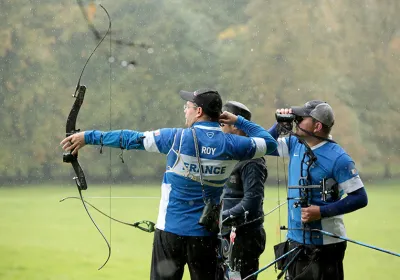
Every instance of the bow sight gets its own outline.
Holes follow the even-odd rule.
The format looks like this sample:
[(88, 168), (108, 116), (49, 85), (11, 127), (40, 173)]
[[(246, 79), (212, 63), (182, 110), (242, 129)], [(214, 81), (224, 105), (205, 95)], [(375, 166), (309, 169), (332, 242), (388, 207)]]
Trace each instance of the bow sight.
[[(288, 189), (300, 189), (304, 191), (302, 192), (307, 191), (313, 189), (319, 189), (321, 190), (320, 195), (321, 193), (321, 200), (325, 202), (332, 202), (336, 201), (340, 199), (340, 195), (339, 191), (338, 184), (334, 179), (330, 178), (329, 179), (325, 178), (324, 178), (319, 185), (293, 186), (288, 186)], [(309, 202), (309, 195), (300, 195), (300, 197), (298, 198), (287, 198), (290, 199), (294, 199), (299, 200), (293, 204), (295, 208), (299, 207), (307, 207), (310, 205)]]

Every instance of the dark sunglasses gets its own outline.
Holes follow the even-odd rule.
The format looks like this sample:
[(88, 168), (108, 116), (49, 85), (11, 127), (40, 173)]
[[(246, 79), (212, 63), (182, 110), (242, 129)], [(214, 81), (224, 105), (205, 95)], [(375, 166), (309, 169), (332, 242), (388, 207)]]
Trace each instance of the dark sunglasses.
[(304, 119), (303, 117), (299, 116), (295, 116), (295, 120), (293, 120), (297, 123), (301, 123)]

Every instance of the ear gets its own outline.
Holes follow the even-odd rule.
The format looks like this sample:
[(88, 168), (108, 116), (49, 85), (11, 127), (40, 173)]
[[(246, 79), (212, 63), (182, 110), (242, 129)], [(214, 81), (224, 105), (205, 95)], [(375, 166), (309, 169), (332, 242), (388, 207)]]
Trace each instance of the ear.
[(323, 127), (321, 122), (316, 122), (315, 125), (314, 129), (314, 133), (317, 132), (321, 132)]
[(200, 117), (204, 114), (203, 109), (202, 107), (197, 107), (196, 110), (196, 117)]

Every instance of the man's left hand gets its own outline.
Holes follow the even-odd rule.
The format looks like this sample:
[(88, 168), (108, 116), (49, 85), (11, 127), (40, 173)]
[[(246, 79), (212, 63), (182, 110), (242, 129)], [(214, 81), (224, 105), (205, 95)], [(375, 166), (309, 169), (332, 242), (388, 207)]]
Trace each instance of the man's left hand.
[(312, 205), (310, 206), (305, 208), (301, 208), (301, 221), (304, 223), (310, 222), (321, 219), (320, 207), (318, 206)]
[(85, 146), (84, 130), (83, 132), (76, 133), (69, 136), (62, 140), (60, 144), (65, 151), (71, 151), (72, 154), (75, 155), (77, 154), (78, 150), (84, 146)]

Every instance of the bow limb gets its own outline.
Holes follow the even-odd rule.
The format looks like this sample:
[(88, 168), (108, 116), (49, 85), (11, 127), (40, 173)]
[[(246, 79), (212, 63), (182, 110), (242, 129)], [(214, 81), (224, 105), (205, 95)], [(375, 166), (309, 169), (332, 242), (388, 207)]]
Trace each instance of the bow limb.
[[(109, 25), (108, 29), (106, 33), (98, 43), (95, 48), (90, 55), (85, 64), (83, 68), (79, 77), (75, 91), (73, 95), (75, 99), (74, 103), (70, 112), (67, 119), (66, 126), (66, 135), (67, 137), (80, 131), (80, 129), (76, 129), (76, 123), (78, 114), (83, 103), (86, 91), (86, 86), (80, 84), (84, 71), (88, 63), (95, 52), (100, 45), (111, 30), (111, 20), (109, 14), (105, 8), (101, 5), (100, 5), (107, 15), (109, 21)], [(88, 186), (87, 185), (85, 176), (84, 172), (79, 163), (78, 158), (78, 154), (74, 155), (70, 152), (63, 154), (63, 161), (67, 163), (71, 163), (72, 166), (76, 175), (74, 179), (78, 189), (79, 195), (85, 210), (87, 213), (90, 219), (106, 243), (108, 250), (108, 256), (106, 260), (99, 268), (99, 270), (104, 267), (110, 258), (111, 254), (111, 246), (107, 239), (93, 219), (86, 205), (82, 195), (82, 190), (86, 190)]]
[[(86, 22), (88, 27), (93, 34), (96, 40), (100, 40), (102, 37), (101, 32), (95, 26), (91, 20), (90, 16), (88, 16), (88, 12), (85, 9), (84, 4), (82, 0), (76, 0), (82, 14), (82, 15)], [(136, 43), (132, 41), (126, 41), (119, 39), (110, 39), (111, 42), (117, 45), (131, 47), (138, 47), (147, 50), (151, 47), (150, 46), (144, 43)], [(111, 32), (106, 31), (107, 35)]]

